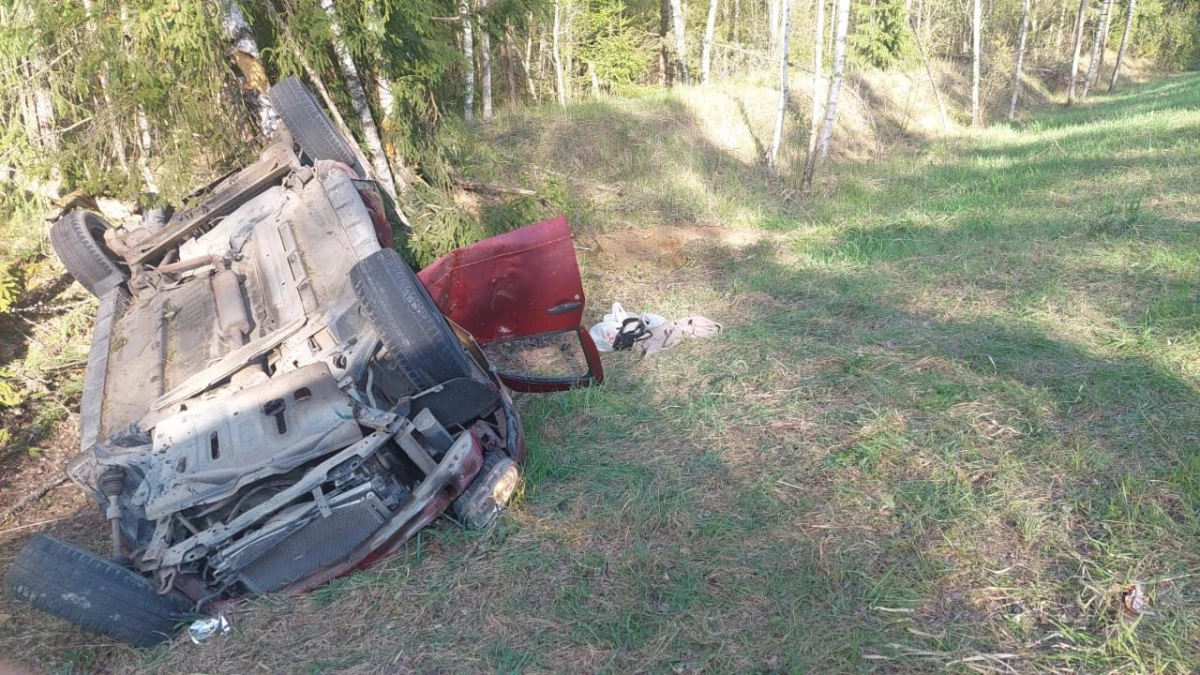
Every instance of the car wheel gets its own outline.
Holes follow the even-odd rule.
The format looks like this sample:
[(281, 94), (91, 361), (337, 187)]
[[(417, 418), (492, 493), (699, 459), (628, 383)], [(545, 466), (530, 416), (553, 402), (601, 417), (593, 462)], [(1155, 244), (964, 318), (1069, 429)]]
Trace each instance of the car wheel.
[(358, 176), (366, 178), (367, 174), (347, 140), (342, 136), (305, 85), (295, 77), (289, 77), (271, 87), (268, 97), (302, 151), (312, 160), (333, 160), (347, 164)]
[(60, 219), (50, 228), (50, 241), (56, 253), (70, 275), (94, 295), (101, 295), (104, 290), (102, 283), (111, 278), (120, 282), (128, 278), (128, 271), (116, 262), (116, 257), (105, 245), (103, 237), (109, 226), (106, 221), (97, 214), (89, 211), (73, 211)]
[(113, 638), (141, 647), (150, 647), (171, 637), (179, 623), (188, 617), (192, 604), (179, 594), (159, 595), (149, 580), (130, 570), (90, 552), (45, 535), (39, 534), (34, 536), (16, 558), (6, 577), (6, 585), (15, 597), (54, 615)]
[(350, 279), (354, 293), (390, 356), (413, 386), (422, 391), (452, 379), (470, 377), (472, 370), (468, 354), (420, 281), (395, 250), (383, 249), (368, 256), (351, 268)]
[(503, 453), (493, 451), (486, 454), (483, 466), (467, 489), (454, 501), (452, 506), (454, 515), (465, 525), (474, 529), (482, 529), (488, 526), (508, 503), (515, 491), (520, 479), (519, 467), (513, 460)]

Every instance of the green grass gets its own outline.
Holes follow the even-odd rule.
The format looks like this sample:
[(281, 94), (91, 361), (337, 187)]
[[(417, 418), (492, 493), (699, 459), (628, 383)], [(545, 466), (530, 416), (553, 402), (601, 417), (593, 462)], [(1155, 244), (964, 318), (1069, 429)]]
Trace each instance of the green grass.
[[(445, 672), (721, 673), (726, 672), (1194, 672), (1200, 665), (1200, 400), (1200, 242), (1200, 75), (1171, 78), (1007, 125), (936, 141), (918, 152), (828, 164), (811, 195), (796, 190), (791, 151), (777, 176), (756, 164), (753, 139), (766, 137), (768, 117), (736, 111), (747, 91), (734, 87), (522, 112), (499, 118), (457, 158), (472, 179), (532, 187), (551, 205), (482, 204), (488, 231), (562, 208), (574, 217), (593, 319), (612, 301), (673, 316), (703, 313), (727, 326), (719, 339), (691, 342), (641, 361), (622, 353), (607, 356), (608, 381), (602, 388), (521, 400), (530, 453), (523, 494), (498, 525), (481, 534), (444, 524), (425, 530), (400, 557), (299, 599), (265, 598), (232, 609), (236, 634), (199, 648), (185, 641), (145, 655), (75, 639), (73, 651), (47, 652), (43, 662), (134, 671)], [(1151, 594), (1155, 616), (1128, 616), (1120, 593), (1136, 582)], [(29, 639), (0, 627), (0, 644), (24, 645)], [(803, 147), (795, 119), (787, 143)]]

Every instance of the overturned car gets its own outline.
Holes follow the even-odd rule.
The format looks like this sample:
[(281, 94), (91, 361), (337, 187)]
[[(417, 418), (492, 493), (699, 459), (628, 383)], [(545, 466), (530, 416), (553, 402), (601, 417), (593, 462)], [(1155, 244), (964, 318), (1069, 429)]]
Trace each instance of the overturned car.
[[(257, 162), (219, 181), (169, 218), (144, 217), (140, 227), (114, 229), (92, 212), (71, 211), (52, 226), (51, 242), (70, 274), (100, 298), (81, 402), (81, 452), (68, 466), (69, 477), (95, 498), (111, 528), (111, 555), (104, 557), (40, 534), (18, 555), (5, 580), (15, 597), (113, 638), (144, 646), (166, 639), (182, 619), (219, 599), (282, 591), (301, 592), (392, 553), (420, 529), (446, 512), (468, 526), (485, 527), (514, 493), (524, 452), (522, 429), (508, 391), (554, 391), (597, 382), (603, 377), (597, 351), (581, 325), (584, 295), (566, 219), (546, 221), (457, 250), (415, 274), (393, 249), (385, 202), (352, 146), (342, 138), (299, 80), (285, 79), (270, 95), (284, 123)], [(524, 376), (495, 368), (480, 346), (543, 335), (577, 337), (587, 372), (568, 379)]]

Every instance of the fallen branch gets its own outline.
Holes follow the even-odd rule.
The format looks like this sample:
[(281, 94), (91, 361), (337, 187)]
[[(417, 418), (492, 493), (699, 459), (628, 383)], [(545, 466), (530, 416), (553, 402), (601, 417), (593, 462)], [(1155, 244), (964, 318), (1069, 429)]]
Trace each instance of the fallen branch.
[(61, 475), (42, 484), (38, 489), (22, 498), (2, 513), (0, 513), (0, 524), (5, 523), (15, 515), (27, 507), (35, 503), (48, 493), (67, 481), (66, 475)]
[(463, 181), (455, 179), (452, 183), (459, 188), (471, 192), (494, 196), (512, 195), (536, 197), (543, 206), (549, 206), (549, 201), (545, 198), (540, 196), (534, 191), (522, 188), (513, 187)]

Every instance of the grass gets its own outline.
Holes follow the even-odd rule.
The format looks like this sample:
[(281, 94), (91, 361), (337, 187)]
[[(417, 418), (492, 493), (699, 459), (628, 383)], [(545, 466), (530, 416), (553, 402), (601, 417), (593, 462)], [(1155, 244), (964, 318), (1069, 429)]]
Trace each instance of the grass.
[[(796, 191), (791, 153), (776, 176), (757, 166), (753, 141), (768, 131), (748, 90), (733, 87), (525, 112), (500, 118), (458, 157), (472, 179), (532, 187), (573, 216), (594, 318), (613, 301), (675, 317), (701, 313), (725, 324), (726, 334), (642, 359), (609, 354), (604, 387), (520, 401), (530, 449), (524, 493), (494, 529), (474, 534), (443, 523), (422, 533), (401, 556), (304, 597), (256, 599), (233, 608), (234, 635), (197, 648), (184, 639), (146, 654), (104, 643), (55, 621), (14, 618), (0, 628), (0, 644), (62, 671), (217, 672), (651, 672), (1194, 672), (1200, 665), (1200, 429), (1198, 282), (1200, 278), (1200, 75), (1170, 78), (1008, 125), (933, 141), (921, 150), (826, 166), (812, 196)], [(1151, 595), (1154, 616), (1124, 611), (1121, 593), (1137, 582)], [(538, 215), (538, 205), (481, 204), (502, 226), (515, 208)], [(69, 646), (31, 648), (45, 634)]]

